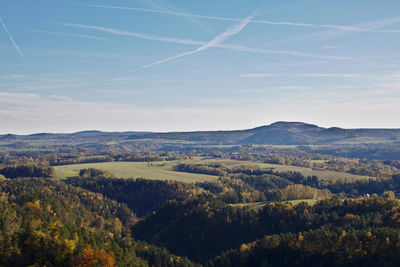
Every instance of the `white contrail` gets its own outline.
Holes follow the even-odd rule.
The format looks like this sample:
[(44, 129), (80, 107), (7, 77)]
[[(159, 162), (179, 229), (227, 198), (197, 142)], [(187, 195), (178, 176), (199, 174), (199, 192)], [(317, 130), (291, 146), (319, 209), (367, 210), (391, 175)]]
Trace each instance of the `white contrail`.
[[(334, 29), (336, 30), (356, 32), (375, 32), (392, 33), (396, 33), (400, 32), (400, 30), (385, 30), (373, 29), (366, 27), (350, 26), (344, 25), (322, 24), (302, 23), (283, 21), (281, 22), (265, 20), (250, 20), (249, 23), (253, 23), (273, 25), (283, 25), (299, 27), (318, 28)], [(224, 21), (239, 22), (243, 21), (242, 19), (222, 17), (211, 16), (194, 14), (189, 13), (172, 11), (164, 10), (130, 7), (116, 6), (103, 5), (85, 4), (73, 4), (75, 5), (92, 7), (101, 8), (116, 9), (125, 10), (131, 10), (145, 12), (180, 16), (198, 18), (215, 20)]]
[[(136, 32), (125, 31), (117, 29), (105, 27), (98, 26), (77, 24), (67, 23), (60, 23), (61, 25), (85, 29), (89, 29), (108, 33), (116, 35), (129, 36), (141, 39), (158, 41), (181, 44), (196, 45), (204, 46), (208, 44), (207, 42), (188, 39), (173, 38), (169, 37), (164, 37), (156, 36), (144, 33)], [(301, 57), (306, 57), (328, 59), (350, 59), (349, 57), (333, 56), (318, 54), (314, 54), (295, 51), (283, 50), (264, 49), (258, 48), (249, 47), (241, 45), (234, 45), (219, 43), (213, 39), (213, 47), (217, 48), (226, 49), (237, 51), (264, 54), (279, 54), (296, 56)], [(199, 52), (200, 51), (193, 50), (176, 56), (155, 62), (149, 65), (153, 66), (161, 63), (184, 56)], [(221, 36), (225, 36), (227, 34), (226, 32)], [(246, 23), (245, 21), (241, 20), (242, 23)]]
[(0, 15), (0, 22), (2, 25), (4, 29), (8, 35), (10, 40), (20, 57), (24, 60), (24, 57), (20, 49), (16, 43), (8, 30), (8, 29), (5, 24), (3, 20)]
[(97, 37), (98, 36), (84, 35), (77, 34), (65, 33), (57, 32), (47, 31), (37, 30), (33, 29), (29, 31), (40, 33), (55, 35), (63, 36), (67, 36), (81, 38), (87, 39), (100, 40), (108, 40), (107, 38)]
[(245, 19), (240, 21), (240, 23), (233, 26), (227, 29), (226, 31), (212, 39), (211, 41), (202, 45), (198, 48), (194, 50), (183, 53), (170, 57), (160, 60), (150, 64), (144, 66), (138, 69), (139, 70), (147, 69), (148, 68), (152, 66), (158, 65), (181, 57), (197, 53), (203, 51), (221, 44), (230, 37), (237, 34), (243, 30), (255, 15), (253, 14)]
[[(374, 32), (395, 33), (399, 33), (400, 31), (400, 30), (394, 29), (380, 29), (391, 25), (392, 25), (400, 23), (400, 17), (392, 17), (394, 18), (390, 18), (381, 20), (373, 21), (357, 25), (356, 27), (362, 28), (364, 32)], [(310, 39), (314, 36), (319, 40), (324, 40), (332, 38), (337, 36), (349, 34), (349, 32), (344, 31), (338, 28), (336, 32), (335, 30), (310, 35)]]
[(197, 50), (194, 50), (190, 51), (173, 56), (157, 61), (139, 68), (133, 71), (136, 71), (146, 69), (150, 67), (164, 63), (175, 59), (189, 55), (194, 54), (198, 52)]
[(205, 42), (191, 40), (189, 39), (182, 39), (178, 38), (162, 37), (156, 36), (144, 33), (134, 32), (125, 31), (112, 28), (103, 27), (90, 25), (75, 24), (69, 23), (60, 23), (61, 25), (79, 28), (96, 30), (99, 31), (105, 32), (116, 35), (121, 35), (134, 37), (142, 39), (150, 40), (154, 40), (167, 42), (174, 43), (186, 44), (195, 45), (203, 45)]
[(345, 60), (351, 59), (351, 57), (335, 56), (326, 55), (320, 54), (307, 53), (295, 51), (285, 50), (274, 50), (270, 49), (254, 48), (241, 45), (239, 45), (219, 44), (214, 46), (218, 48), (223, 48), (232, 50), (246, 52), (264, 54), (275, 54), (288, 55), (300, 57), (307, 57), (324, 59)]

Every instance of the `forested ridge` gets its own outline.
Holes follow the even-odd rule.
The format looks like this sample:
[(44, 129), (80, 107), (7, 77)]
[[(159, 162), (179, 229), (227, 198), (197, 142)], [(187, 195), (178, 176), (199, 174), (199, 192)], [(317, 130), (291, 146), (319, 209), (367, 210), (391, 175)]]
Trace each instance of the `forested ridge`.
[[(361, 130), (348, 132), (337, 129), (323, 129), (310, 125), (280, 123), (271, 127), (233, 133), (228, 131), (215, 134), (211, 132), (153, 134), (145, 133), (115, 133), (87, 132), (70, 135), (39, 134), (26, 137), (5, 135), (0, 142), (0, 266), (261, 266), (398, 266), (400, 259), (400, 160), (398, 156), (397, 131), (383, 131), (385, 138), (378, 143), (365, 143), (309, 145), (313, 138), (319, 142), (345, 137), (358, 142), (375, 131)], [(272, 137), (287, 126), (291, 128), (286, 132), (293, 142), (299, 138), (305, 142), (290, 146), (263, 145), (261, 141)], [(113, 171), (132, 163), (135, 167), (132, 175), (120, 177)], [(68, 167), (66, 176), (54, 176), (59, 167)], [(104, 170), (95, 167), (100, 161), (114, 168)], [(173, 176), (183, 174), (196, 179), (178, 180)], [(154, 179), (155, 170), (162, 173), (160, 180)], [(293, 136), (295, 131), (302, 131), (302, 136)], [(325, 137), (317, 137), (318, 133), (326, 133)], [(239, 144), (239, 138), (247, 141)]]
[(135, 214), (125, 205), (103, 197), (101, 194), (96, 194), (64, 183), (40, 179), (16, 179), (1, 181), (0, 186), (1, 190), (0, 197), (0, 266), (7, 266), (147, 266), (148, 264), (158, 266), (194, 266), (189, 260), (169, 254), (167, 250), (152, 246), (142, 242), (138, 242), (132, 237), (130, 229), (137, 221)]
[(372, 228), (374, 229), (353, 230), (338, 232), (339, 231), (322, 230), (310, 231), (297, 234), (292, 233), (266, 236), (261, 239), (251, 243), (241, 245), (239, 249), (228, 251), (206, 264), (206, 266), (398, 266), (400, 260), (399, 251), (400, 233), (399, 229), (383, 228)]
[[(224, 195), (232, 184), (223, 180), (216, 181), (214, 186), (220, 190), (211, 189), (211, 185), (188, 185), (170, 181), (152, 181), (141, 179), (117, 179), (104, 172), (90, 169), (81, 171), (81, 176), (57, 182), (51, 180), (24, 178), (6, 179), (1, 182), (1, 240), (2, 266), (44, 265), (83, 266), (89, 261), (100, 266), (128, 266), (153, 264), (157, 266), (190, 266), (195, 264), (184, 257), (209, 266), (230, 266), (240, 262), (237, 266), (251, 266), (268, 263), (278, 267), (287, 264), (305, 264), (311, 262), (315, 264), (362, 264), (382, 252), (389, 255), (385, 262), (394, 262), (397, 258), (394, 253), (398, 251), (398, 230), (400, 226), (400, 208), (397, 199), (376, 197), (353, 199), (328, 198), (311, 205), (306, 203), (294, 204), (279, 202), (272, 202), (257, 209), (246, 206), (236, 206)], [(239, 183), (236, 189), (248, 193), (260, 190), (263, 183), (250, 186)], [(278, 255), (291, 255), (292, 261), (279, 261)], [(366, 238), (371, 235), (378, 249), (370, 250), (372, 246)], [(334, 261), (330, 260), (338, 251), (345, 251)], [(327, 235), (334, 246), (326, 246)], [(343, 233), (346, 233), (346, 243), (341, 242)], [(170, 254), (166, 249), (181, 257)], [(369, 251), (363, 254), (359, 249)], [(315, 242), (322, 242), (319, 247)]]
[[(217, 265), (232, 255), (224, 251), (240, 248), (243, 244), (249, 247), (247, 243), (272, 235), (307, 233), (317, 231), (333, 235), (347, 231), (357, 232), (366, 229), (398, 229), (400, 221), (400, 209), (398, 201), (389, 194), (367, 198), (341, 199), (325, 194), (314, 206), (306, 203), (295, 204), (274, 201), (283, 201), (296, 191), (290, 187), (297, 186), (298, 196), (307, 197), (308, 187), (297, 183), (305, 177), (295, 173), (280, 174), (289, 180), (273, 175), (247, 176), (248, 169), (244, 168), (242, 174), (238, 169), (233, 173), (214, 182), (200, 183), (196, 186), (167, 181), (152, 181), (141, 179), (116, 179), (99, 176), (87, 178), (70, 178), (66, 182), (104, 194), (111, 198), (118, 199), (145, 216), (139, 219), (131, 228), (134, 237), (162, 247), (166, 247), (173, 253), (186, 256), (194, 261), (206, 264)], [(261, 197), (265, 199), (269, 194), (276, 199), (255, 210), (249, 206), (236, 206), (232, 204), (244, 201), (250, 204)], [(147, 210), (137, 206), (146, 196), (150, 199), (159, 194), (159, 204)], [(271, 178), (278, 179), (281, 183), (280, 187), (271, 182)], [(318, 197), (318, 190), (314, 189), (311, 198)], [(149, 190), (143, 191), (144, 184)], [(175, 194), (164, 194), (168, 191)], [(281, 193), (276, 195), (277, 189)], [(255, 266), (250, 262), (248, 266)], [(111, 188), (117, 189), (114, 193)], [(258, 257), (263, 257), (261, 253)]]

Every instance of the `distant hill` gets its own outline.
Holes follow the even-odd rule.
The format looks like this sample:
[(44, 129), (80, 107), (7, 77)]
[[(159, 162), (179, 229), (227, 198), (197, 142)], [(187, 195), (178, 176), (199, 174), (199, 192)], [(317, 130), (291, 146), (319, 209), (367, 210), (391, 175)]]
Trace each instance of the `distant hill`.
[(0, 136), (0, 141), (14, 141), (18, 139), (18, 136), (13, 134), (8, 134)]
[(283, 145), (300, 145), (323, 144), (327, 144), (359, 137), (374, 137), (388, 139), (395, 137), (400, 137), (400, 129), (344, 129), (336, 127), (328, 128), (324, 128), (311, 124), (299, 122), (275, 122), (273, 124), (246, 130), (226, 131), (208, 131), (186, 132), (153, 133), (139, 134), (135, 134), (128, 137), (128, 139), (146, 139), (150, 138), (168, 140), (178, 140), (196, 142), (205, 142), (231, 144), (260, 144)]
[(367, 134), (359, 133), (353, 130), (348, 130), (335, 127), (331, 128), (323, 128), (315, 125), (298, 122), (277, 122), (270, 125), (261, 127), (254, 129), (254, 134), (243, 140), (241, 140), (241, 143), (254, 144), (293, 145), (321, 144), (330, 143), (346, 139), (364, 136)]
[(164, 133), (150, 132), (105, 132), (93, 130), (67, 134), (42, 133), (23, 136), (23, 135), (16, 136), (11, 134), (0, 136), (0, 139), (4, 141), (20, 140), (61, 139), (70, 139), (107, 141), (114, 140), (144, 140), (176, 141), (210, 144), (231, 144), (235, 145), (246, 144), (294, 145), (331, 144), (337, 142), (344, 142), (347, 140), (358, 140), (371, 139), (383, 141), (400, 141), (400, 129), (344, 129), (336, 127), (328, 128), (320, 127), (316, 125), (299, 122), (286, 122), (280, 121), (268, 125), (246, 130), (218, 131), (171, 132)]

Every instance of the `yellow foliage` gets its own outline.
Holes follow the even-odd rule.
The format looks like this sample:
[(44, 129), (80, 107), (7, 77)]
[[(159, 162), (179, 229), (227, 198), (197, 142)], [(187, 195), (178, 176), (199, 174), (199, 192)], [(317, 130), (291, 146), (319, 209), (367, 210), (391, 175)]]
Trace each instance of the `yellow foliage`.
[(245, 244), (242, 244), (240, 247), (240, 251), (242, 252), (248, 250), (249, 248), (249, 246)]
[(78, 267), (91, 267), (96, 265), (97, 261), (96, 257), (95, 256), (95, 252), (91, 247), (90, 245), (86, 245), (81, 255), (79, 260)]
[(112, 230), (117, 233), (120, 233), (122, 229), (123, 226), (121, 221), (117, 218), (115, 218), (112, 225)]
[(74, 240), (70, 240), (66, 239), (64, 241), (64, 245), (66, 249), (67, 249), (70, 254), (71, 254), (75, 251), (76, 245), (76, 244)]
[(97, 251), (93, 250), (90, 245), (86, 245), (78, 260), (78, 267), (92, 267), (96, 266), (107, 267), (112, 267), (116, 266), (114, 255), (106, 252), (105, 250), (101, 249)]
[(299, 241), (303, 241), (304, 239), (304, 238), (300, 232), (299, 239), (298, 237)]
[(366, 235), (366, 237), (371, 238), (372, 236), (371, 232), (367, 232)]
[(95, 253), (102, 267), (112, 267), (116, 266), (114, 256), (113, 254), (110, 254), (105, 251), (101, 249)]
[(36, 213), (40, 211), (41, 210), (40, 201), (41, 200), (37, 200), (33, 202), (26, 202), (24, 206), (31, 209)]

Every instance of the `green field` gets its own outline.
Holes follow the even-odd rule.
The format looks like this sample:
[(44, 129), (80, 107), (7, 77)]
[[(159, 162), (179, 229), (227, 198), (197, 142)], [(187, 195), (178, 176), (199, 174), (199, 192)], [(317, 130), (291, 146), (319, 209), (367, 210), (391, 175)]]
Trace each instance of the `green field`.
[(299, 200), (294, 200), (276, 201), (261, 202), (249, 203), (244, 203), (230, 204), (230, 206), (234, 207), (238, 207), (242, 208), (247, 207), (251, 209), (257, 210), (261, 209), (266, 205), (272, 203), (276, 203), (280, 202), (285, 203), (290, 203), (293, 205), (297, 205), (303, 202), (307, 203), (309, 205), (313, 205), (319, 200), (313, 199), (297, 199)]
[(56, 166), (54, 178), (61, 179), (78, 175), (80, 169), (93, 168), (104, 170), (109, 172), (120, 178), (145, 178), (150, 179), (171, 180), (183, 182), (187, 183), (191, 183), (216, 180), (218, 177), (216, 176), (200, 174), (177, 172), (172, 170), (173, 165), (177, 163), (175, 160), (171, 162), (115, 162), (95, 163), (79, 164)]
[(335, 142), (334, 144), (345, 145), (351, 145), (370, 144), (386, 144), (397, 141), (398, 140), (389, 140), (384, 138), (374, 137), (354, 137), (356, 138), (351, 138)]
[(61, 179), (78, 175), (80, 169), (89, 168), (95, 168), (104, 170), (109, 172), (120, 178), (144, 178), (153, 179), (172, 180), (190, 183), (205, 181), (211, 181), (216, 179), (219, 177), (210, 175), (179, 172), (173, 171), (172, 169), (175, 164), (182, 163), (209, 164), (222, 163), (229, 167), (241, 165), (251, 165), (256, 166), (262, 169), (272, 169), (275, 171), (294, 171), (302, 173), (305, 176), (316, 176), (321, 179), (332, 180), (343, 178), (344, 179), (353, 181), (371, 178), (366, 176), (355, 175), (347, 173), (331, 171), (323, 171), (313, 170), (309, 168), (283, 165), (271, 164), (259, 162), (224, 159), (215, 159), (195, 158), (191, 160), (177, 161), (143, 162), (116, 162), (94, 163), (77, 164), (69, 165), (56, 166), (54, 178)]
[(244, 161), (225, 159), (202, 159), (200, 160), (193, 160), (190, 162), (195, 163), (204, 164), (221, 163), (225, 164), (227, 167), (231, 167), (241, 165), (251, 165), (256, 166), (262, 169), (271, 169), (271, 168), (275, 171), (283, 172), (290, 171), (294, 171), (302, 173), (305, 176), (316, 176), (321, 179), (329, 180), (333, 180), (337, 179), (342, 178), (353, 181), (356, 180), (360, 180), (372, 178), (372, 177), (356, 175), (351, 174), (347, 173), (332, 171), (326, 171), (312, 170), (311, 168), (283, 165), (272, 164), (259, 162), (248, 161)]

